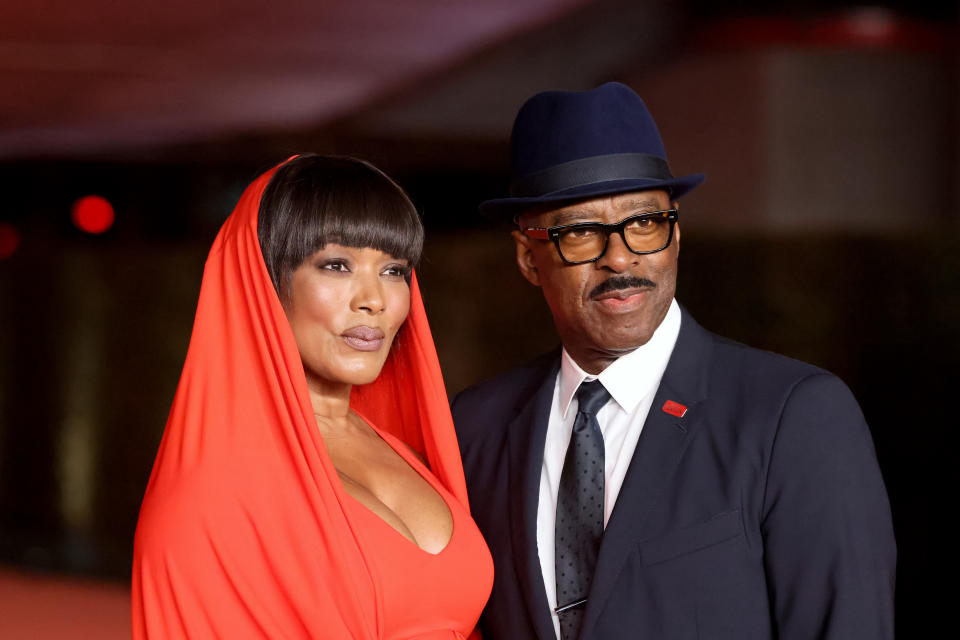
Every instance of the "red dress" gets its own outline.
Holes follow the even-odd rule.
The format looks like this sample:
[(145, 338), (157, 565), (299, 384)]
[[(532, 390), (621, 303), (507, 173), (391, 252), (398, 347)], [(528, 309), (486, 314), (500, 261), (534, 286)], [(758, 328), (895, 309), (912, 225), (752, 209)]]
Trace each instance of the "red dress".
[(492, 560), (480, 532), (466, 510), (400, 442), (386, 434), (380, 434), (441, 496), (449, 508), (453, 522), (453, 533), (447, 545), (435, 555), (421, 549), (357, 500), (351, 500), (347, 510), (349, 518), (357, 524), (356, 530), (370, 566), (379, 585), (383, 600), (380, 625), (381, 637), (385, 640), (450, 640), (467, 637), (474, 627), (489, 594), (490, 585), (487, 581), (465, 578), (492, 575)]
[[(135, 540), (132, 585), (133, 639), (212, 638), (296, 638), (370, 640), (450, 639), (470, 634), (492, 586), (492, 561), (469, 515), (461, 461), (439, 366), (415, 277), (411, 283), (411, 311), (376, 382), (352, 390), (351, 405), (438, 491), (450, 510), (455, 530), (447, 547), (435, 557), (423, 552), (345, 492), (317, 428), (296, 343), (262, 258), (256, 229), (259, 201), (272, 171), (252, 182), (218, 235), (208, 257), (187, 357), (140, 513)], [(408, 445), (427, 460), (426, 468), (405, 450)]]

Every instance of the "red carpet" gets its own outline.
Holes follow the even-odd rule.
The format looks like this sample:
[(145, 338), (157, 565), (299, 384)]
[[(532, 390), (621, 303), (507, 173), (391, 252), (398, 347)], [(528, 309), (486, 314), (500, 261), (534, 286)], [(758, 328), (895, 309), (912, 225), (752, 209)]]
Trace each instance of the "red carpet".
[(74, 578), (23, 573), (7, 568), (0, 568), (0, 636), (3, 640), (38, 639), (86, 639), (109, 640), (130, 638), (129, 590), (125, 585)]

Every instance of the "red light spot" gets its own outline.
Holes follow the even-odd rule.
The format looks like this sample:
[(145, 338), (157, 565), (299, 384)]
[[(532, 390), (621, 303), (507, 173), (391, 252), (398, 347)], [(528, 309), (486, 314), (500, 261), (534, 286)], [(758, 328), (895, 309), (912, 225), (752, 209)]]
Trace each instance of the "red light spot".
[(74, 204), (72, 210), (72, 220), (78, 228), (88, 233), (97, 234), (107, 231), (112, 225), (114, 221), (114, 208), (105, 198), (95, 195), (89, 195), (78, 199)]
[(6, 259), (12, 256), (18, 247), (20, 240), (19, 234), (13, 225), (8, 223), (0, 223), (0, 259)]

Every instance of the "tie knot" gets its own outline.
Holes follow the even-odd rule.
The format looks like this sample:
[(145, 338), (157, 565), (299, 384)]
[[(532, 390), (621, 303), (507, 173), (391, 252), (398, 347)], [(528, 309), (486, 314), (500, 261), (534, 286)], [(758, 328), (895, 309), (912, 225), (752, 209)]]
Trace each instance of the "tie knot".
[(610, 397), (610, 395), (599, 380), (588, 381), (581, 383), (576, 395), (578, 402), (578, 412), (584, 413), (590, 415), (595, 415), (604, 405)]

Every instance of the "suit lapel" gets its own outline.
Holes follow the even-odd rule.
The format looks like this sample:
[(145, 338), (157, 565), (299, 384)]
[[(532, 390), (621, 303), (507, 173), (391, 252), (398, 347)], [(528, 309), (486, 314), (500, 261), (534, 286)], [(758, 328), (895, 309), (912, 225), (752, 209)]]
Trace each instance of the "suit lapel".
[(552, 366), (543, 373), (540, 385), (508, 426), (509, 462), (510, 512), (512, 543), (518, 575), (531, 619), (541, 640), (555, 640), (556, 636), (546, 596), (538, 552), (536, 534), (540, 479), (546, 433), (560, 359), (558, 354), (552, 361)]
[[(635, 451), (604, 534), (585, 614), (581, 638), (586, 638), (603, 609), (618, 576), (649, 519), (649, 515), (673, 480), (673, 473), (685, 449), (703, 418), (698, 406), (706, 396), (706, 372), (709, 355), (709, 335), (683, 310), (681, 330), (660, 386), (656, 393)], [(664, 412), (663, 406), (669, 400), (688, 407), (682, 418)]]

